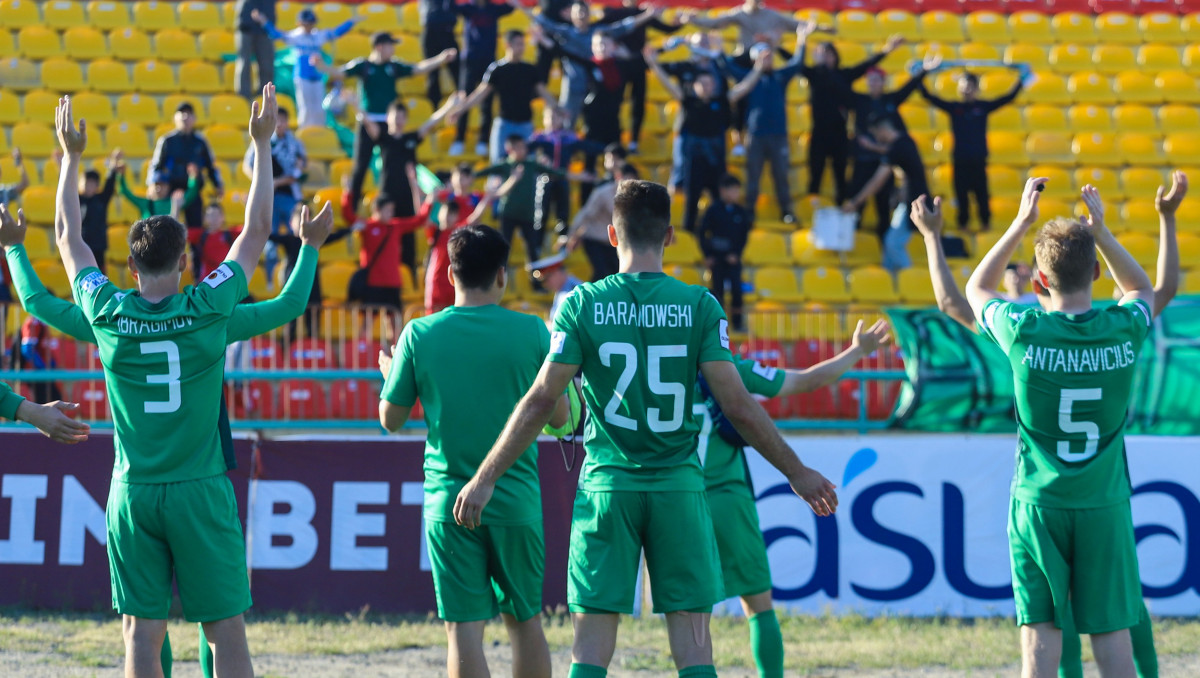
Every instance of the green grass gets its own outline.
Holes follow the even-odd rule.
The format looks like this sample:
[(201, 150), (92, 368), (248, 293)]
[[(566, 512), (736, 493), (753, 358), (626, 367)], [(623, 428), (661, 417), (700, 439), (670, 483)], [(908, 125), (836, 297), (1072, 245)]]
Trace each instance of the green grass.
[[(983, 669), (1011, 666), (1019, 661), (1018, 634), (1010, 619), (882, 618), (781, 616), (789, 670), (945, 667), (956, 669)], [(248, 636), (255, 655), (357, 655), (445, 645), (443, 626), (435, 619), (365, 614), (355, 616), (277, 615), (254, 614), (249, 618)], [(120, 665), (122, 654), (120, 622), (113, 615), (9, 611), (0, 613), (0, 652), (29, 652), (49, 654), (52, 661), (78, 666), (99, 667)], [(663, 622), (653, 617), (646, 619), (627, 618), (622, 620), (617, 664), (626, 669), (672, 670)], [(718, 617), (712, 621), (716, 664), (722, 668), (753, 668), (746, 625), (742, 618)], [(1159, 655), (1194, 654), (1200, 646), (1200, 620), (1160, 619), (1154, 624)], [(169, 626), (176, 659), (195, 662), (197, 655), (195, 625), (173, 620)], [(569, 650), (573, 634), (569, 618), (560, 614), (545, 617), (545, 629), (552, 651)], [(503, 627), (496, 622), (487, 628), (488, 643), (507, 643)], [(1085, 642), (1085, 660), (1091, 657)]]

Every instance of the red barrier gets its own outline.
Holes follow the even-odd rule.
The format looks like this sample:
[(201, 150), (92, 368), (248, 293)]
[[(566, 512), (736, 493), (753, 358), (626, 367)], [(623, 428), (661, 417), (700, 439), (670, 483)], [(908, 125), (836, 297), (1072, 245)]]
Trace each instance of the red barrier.
[[(252, 591), (256, 609), (333, 613), (354, 612), (367, 607), (376, 612), (423, 614), (434, 610), (433, 588), (424, 550), (421, 501), (423, 440), (379, 439), (322, 440), (263, 440), (256, 450), (250, 440), (235, 440), (239, 468), (231, 473), (242, 519), (246, 525), (250, 494), (254, 496), (253, 529), (247, 529)], [(61, 446), (34, 434), (4, 434), (0, 442), (0, 605), (77, 610), (111, 609), (103, 515), (112, 464), (112, 439), (103, 435), (77, 446)], [(543, 443), (540, 456), (547, 555), (544, 604), (553, 608), (565, 603), (566, 545), (580, 459), (568, 473), (556, 443)]]

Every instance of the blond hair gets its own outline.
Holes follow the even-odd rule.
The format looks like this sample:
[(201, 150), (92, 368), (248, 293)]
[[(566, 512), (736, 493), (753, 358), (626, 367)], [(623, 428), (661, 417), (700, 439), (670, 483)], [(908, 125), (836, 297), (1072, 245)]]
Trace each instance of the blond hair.
[(1059, 217), (1045, 224), (1036, 235), (1034, 243), (1036, 268), (1045, 274), (1050, 289), (1062, 293), (1072, 293), (1088, 288), (1092, 285), (1097, 257), (1094, 237), (1090, 230), (1077, 220)]

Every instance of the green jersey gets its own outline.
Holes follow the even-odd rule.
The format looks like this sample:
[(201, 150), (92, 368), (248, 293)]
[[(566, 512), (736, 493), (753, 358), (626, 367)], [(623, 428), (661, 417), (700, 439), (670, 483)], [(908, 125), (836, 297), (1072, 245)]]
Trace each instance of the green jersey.
[[(459, 492), (481, 465), (519, 401), (532, 386), (549, 350), (550, 336), (544, 322), (537, 317), (491, 305), (476, 307), (452, 307), (409, 323), (402, 331), (381, 397), (397, 406), (410, 407), (420, 398), (428, 430), (424, 461), (424, 518), (429, 521), (454, 522), (453, 507)], [(493, 496), (482, 515), (483, 524), (511, 526), (540, 523), (542, 515), (537, 465), (537, 446), (534, 442), (497, 481)]]
[[(704, 469), (705, 484), (708, 492), (733, 492), (753, 495), (747, 471), (744, 449), (731, 444), (722, 437), (714, 425), (712, 412), (717, 406), (713, 397), (704, 400), (698, 388), (693, 412), (700, 425), (698, 444), (699, 459)], [(786, 371), (773, 367), (765, 366), (755, 360), (735, 355), (734, 362), (745, 386), (750, 393), (768, 398), (775, 397), (783, 387), (786, 376)]]
[(74, 294), (94, 330), (105, 377), (114, 422), (116, 456), (113, 479), (131, 483), (170, 483), (209, 477), (226, 472), (218, 426), (222, 399), (224, 363), (228, 319), (236, 304), (247, 295), (246, 277), (236, 262), (226, 261), (199, 283), (156, 303), (147, 302), (137, 291), (121, 291), (94, 266), (80, 271), (74, 282)]
[(624, 273), (577, 287), (560, 307), (551, 341), (550, 361), (582, 366), (584, 399), (591, 414), (585, 430), (586, 459), (579, 486), (586, 491), (704, 491), (704, 476), (697, 453), (698, 420), (692, 415), (699, 363), (731, 360), (727, 322), (719, 304), (704, 288), (685, 284), (662, 273)]
[(358, 77), (362, 111), (374, 120), (379, 121), (386, 119), (387, 110), (391, 103), (397, 99), (396, 80), (413, 75), (414, 69), (411, 65), (394, 59), (384, 63), (378, 63), (366, 58), (358, 58), (346, 64), (341, 71), (345, 77)]
[(1019, 440), (1012, 491), (1017, 500), (1046, 508), (1075, 509), (1098, 508), (1126, 501), (1131, 495), (1123, 438), (1136, 360), (1151, 325), (1151, 309), (1142, 301), (1095, 309), (1079, 315), (1043, 311), (993, 299), (984, 307), (982, 330), (1006, 352), (1014, 373)]

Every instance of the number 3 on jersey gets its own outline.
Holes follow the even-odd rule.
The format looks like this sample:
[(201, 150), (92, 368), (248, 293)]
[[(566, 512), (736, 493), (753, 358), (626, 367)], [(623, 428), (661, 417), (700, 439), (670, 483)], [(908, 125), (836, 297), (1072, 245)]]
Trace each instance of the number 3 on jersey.
[[(663, 382), (661, 363), (666, 358), (687, 358), (687, 345), (656, 345), (647, 347), (647, 373), (649, 390), (652, 394), (672, 398), (671, 417), (665, 421), (662, 417), (662, 407), (646, 407), (646, 422), (652, 432), (666, 433), (678, 430), (683, 425), (684, 407), (687, 393), (685, 385), (677, 382)], [(604, 367), (613, 367), (614, 355), (624, 358), (624, 365), (611, 398), (604, 411), (604, 418), (607, 423), (632, 431), (638, 431), (638, 420), (617, 413), (636, 374), (638, 359), (637, 349), (631, 344), (624, 342), (606, 342), (599, 347), (599, 357)]]
[(148, 374), (146, 378), (147, 384), (167, 386), (167, 399), (163, 401), (145, 401), (144, 406), (144, 412), (148, 414), (155, 413), (171, 413), (177, 411), (181, 404), (181, 385), (179, 380), (181, 376), (180, 357), (177, 345), (171, 341), (157, 341), (140, 344), (141, 355), (159, 354), (165, 354), (167, 365), (167, 374)]

